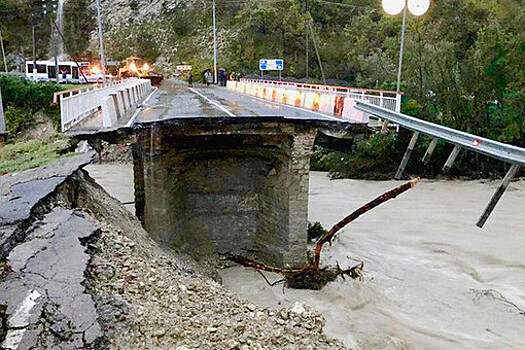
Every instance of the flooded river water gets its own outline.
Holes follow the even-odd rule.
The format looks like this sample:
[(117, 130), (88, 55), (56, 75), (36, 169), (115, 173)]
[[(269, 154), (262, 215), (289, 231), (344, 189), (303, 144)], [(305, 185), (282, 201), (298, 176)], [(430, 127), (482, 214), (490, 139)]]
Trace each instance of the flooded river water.
[[(363, 281), (339, 280), (317, 291), (284, 289), (279, 285), (270, 288), (260, 275), (248, 269), (236, 267), (222, 271), (224, 286), (245, 298), (265, 306), (289, 306), (298, 301), (303, 301), (323, 313), (327, 321), (325, 330), (328, 335), (339, 338), (349, 347), (359, 349), (525, 349), (525, 210), (525, 181), (513, 182), (483, 229), (477, 228), (474, 224), (500, 182), (423, 180), (413, 189), (366, 214), (346, 227), (332, 245), (323, 251), (322, 263), (348, 265), (355, 259), (365, 261)], [(309, 221), (319, 221), (327, 228), (358, 207), (401, 182), (391, 181), (329, 180), (325, 173), (312, 172), (310, 185)], [(97, 165), (88, 168), (92, 176), (117, 198), (124, 196), (126, 201), (132, 193), (132, 182), (126, 185), (122, 180), (131, 174), (130, 167)], [(279, 276), (268, 274), (269, 278), (278, 280)]]

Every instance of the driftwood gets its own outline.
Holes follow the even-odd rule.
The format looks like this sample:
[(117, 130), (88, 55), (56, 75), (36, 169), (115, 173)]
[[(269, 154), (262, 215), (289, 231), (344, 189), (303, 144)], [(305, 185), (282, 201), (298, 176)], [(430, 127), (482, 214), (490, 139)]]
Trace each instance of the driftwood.
[(363, 214), (385, 202), (396, 197), (400, 194), (410, 189), (416, 185), (420, 178), (416, 178), (385, 193), (359, 208), (336, 224), (322, 237), (316, 242), (316, 246), (313, 265), (318, 268), (320, 263), (320, 255), (322, 248), (325, 243), (331, 243), (332, 240), (336, 233), (348, 224), (356, 219)]
[[(257, 262), (241, 255), (233, 254), (229, 254), (228, 257), (231, 260), (244, 266), (253, 268), (260, 273), (262, 271), (283, 274), (285, 285), (292, 288), (301, 289), (310, 289), (319, 290), (330, 281), (334, 281), (338, 277), (343, 277), (348, 276), (355, 279), (362, 277), (363, 262), (360, 263), (347, 269), (343, 269), (339, 266), (330, 266), (322, 268), (316, 268), (313, 264), (309, 264), (302, 268), (292, 269), (271, 267)], [(263, 274), (263, 276), (269, 285), (273, 285), (276, 283), (270, 283)], [(279, 280), (278, 283), (284, 280)]]
[[(381, 195), (370, 202), (362, 206), (336, 224), (324, 235), (316, 242), (316, 247), (313, 262), (303, 267), (297, 268), (280, 268), (268, 266), (257, 262), (244, 256), (233, 254), (228, 255), (229, 259), (244, 266), (253, 268), (259, 272), (263, 271), (277, 273), (283, 275), (286, 286), (299, 289), (312, 289), (319, 290), (329, 282), (333, 281), (338, 277), (343, 277), (348, 276), (355, 279), (362, 277), (362, 271), (364, 266), (363, 262), (346, 269), (342, 269), (339, 265), (335, 266), (320, 267), (320, 257), (322, 249), (325, 243), (330, 243), (337, 232), (363, 214), (406, 191), (415, 186), (420, 178), (416, 178)], [(272, 285), (263, 275), (266, 281)]]

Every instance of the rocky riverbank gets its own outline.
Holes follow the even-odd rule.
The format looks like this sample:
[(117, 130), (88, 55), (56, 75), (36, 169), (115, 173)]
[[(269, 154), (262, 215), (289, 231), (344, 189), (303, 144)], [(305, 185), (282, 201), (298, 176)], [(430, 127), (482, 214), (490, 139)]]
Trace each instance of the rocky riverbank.
[(13, 349), (49, 348), (58, 349), (93, 348), (126, 349), (132, 344), (135, 349), (344, 349), (340, 342), (328, 339), (323, 333), (324, 318), (300, 302), (287, 309), (264, 308), (240, 299), (203, 274), (201, 268), (191, 259), (163, 249), (150, 239), (136, 218), (116, 200), (110, 196), (81, 169), (92, 158), (85, 156), (64, 159), (46, 167), (0, 178), (0, 212), (2, 276), (0, 282), (1, 325), (0, 340), (3, 347)]

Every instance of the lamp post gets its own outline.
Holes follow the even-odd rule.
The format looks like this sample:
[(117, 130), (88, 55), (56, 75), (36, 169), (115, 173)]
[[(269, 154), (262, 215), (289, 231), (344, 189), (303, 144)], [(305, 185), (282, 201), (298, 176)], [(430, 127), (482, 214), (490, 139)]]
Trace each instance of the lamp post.
[(98, 31), (99, 37), (99, 46), (100, 60), (102, 79), (103, 84), (107, 83), (106, 78), (105, 59), (103, 41), (103, 34), (101, 14), (101, 0), (96, 0), (97, 16)]
[(217, 51), (216, 30), (216, 9), (215, 0), (213, 0), (212, 17), (213, 15), (213, 55), (214, 75), (214, 82), (216, 85), (218, 81), (217, 74)]
[[(403, 12), (403, 17), (401, 35), (401, 39), (398, 70), (396, 94), (396, 111), (400, 113), (401, 105), (401, 94), (400, 89), (403, 54), (407, 12), (408, 12), (417, 17), (424, 15), (430, 7), (430, 0), (382, 0), (382, 6), (384, 11), (388, 14), (393, 16)], [(416, 130), (412, 135), (410, 142), (395, 175), (395, 179), (401, 179), (405, 168), (418, 138), (419, 134)], [(382, 129), (386, 131), (387, 125), (386, 120), (383, 124)]]
[(406, 17), (408, 12), (417, 17), (424, 15), (430, 7), (430, 0), (382, 0), (382, 6), (384, 11), (389, 15), (395, 16), (403, 12), (403, 17), (401, 33), (401, 40), (399, 56), (399, 60), (397, 82), (397, 86), (396, 90), (399, 95), (400, 89), (402, 66), (403, 55), (404, 47), (404, 40), (406, 25)]

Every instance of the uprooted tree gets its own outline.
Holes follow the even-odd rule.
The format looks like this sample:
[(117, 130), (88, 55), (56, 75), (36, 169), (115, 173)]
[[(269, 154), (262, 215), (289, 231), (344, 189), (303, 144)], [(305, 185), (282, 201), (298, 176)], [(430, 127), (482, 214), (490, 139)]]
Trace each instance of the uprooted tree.
[(329, 282), (333, 281), (340, 276), (344, 279), (345, 275), (355, 279), (362, 277), (363, 262), (346, 269), (342, 269), (339, 265), (333, 266), (320, 267), (320, 258), (323, 247), (326, 243), (331, 243), (337, 232), (363, 214), (391, 199), (395, 198), (399, 195), (415, 186), (420, 178), (416, 178), (385, 193), (359, 208), (334, 225), (330, 230), (317, 240), (314, 254), (313, 261), (303, 267), (297, 268), (278, 268), (265, 265), (257, 262), (244, 256), (236, 254), (229, 254), (229, 259), (244, 266), (253, 268), (259, 272), (264, 271), (278, 273), (282, 275), (286, 286), (293, 288), (304, 289), (312, 289), (319, 290)]

